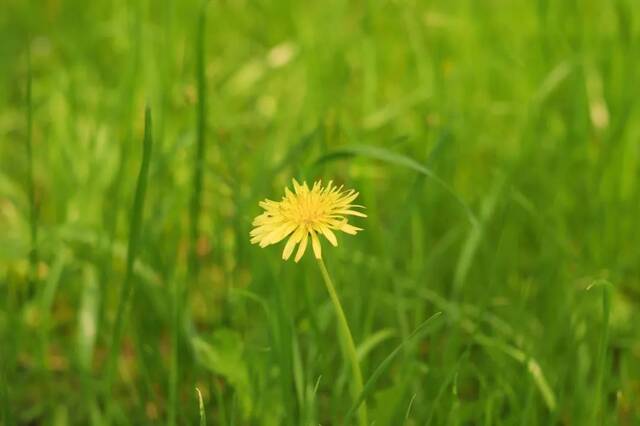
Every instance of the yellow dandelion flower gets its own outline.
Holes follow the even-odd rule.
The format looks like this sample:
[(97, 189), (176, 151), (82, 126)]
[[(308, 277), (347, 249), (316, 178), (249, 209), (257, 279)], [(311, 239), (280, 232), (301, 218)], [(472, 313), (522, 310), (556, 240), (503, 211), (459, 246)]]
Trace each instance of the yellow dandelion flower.
[(356, 209), (365, 207), (351, 204), (357, 197), (359, 193), (353, 190), (343, 190), (343, 186), (337, 187), (330, 180), (325, 188), (320, 181), (316, 181), (310, 189), (304, 181), (302, 185), (293, 179), (293, 193), (289, 188), (285, 188), (285, 196), (278, 202), (267, 199), (258, 203), (265, 211), (254, 219), (253, 224), (254, 228), (250, 233), (252, 244), (258, 243), (262, 247), (277, 243), (289, 237), (282, 254), (284, 260), (288, 260), (297, 244), (298, 246), (294, 261), (299, 261), (305, 252), (309, 239), (316, 259), (321, 259), (321, 246), (319, 238), (320, 233), (335, 247), (338, 243), (333, 230), (340, 231), (353, 235), (362, 229), (349, 224), (346, 216), (353, 216), (366, 217), (366, 215)]

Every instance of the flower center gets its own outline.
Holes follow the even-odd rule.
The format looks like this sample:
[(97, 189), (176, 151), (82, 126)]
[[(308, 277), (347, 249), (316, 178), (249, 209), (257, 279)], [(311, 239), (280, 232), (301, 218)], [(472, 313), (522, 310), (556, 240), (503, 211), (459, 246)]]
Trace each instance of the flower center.
[(299, 222), (303, 224), (310, 225), (314, 224), (321, 218), (325, 215), (325, 212), (322, 205), (315, 200), (308, 200), (308, 203), (301, 203), (299, 207)]

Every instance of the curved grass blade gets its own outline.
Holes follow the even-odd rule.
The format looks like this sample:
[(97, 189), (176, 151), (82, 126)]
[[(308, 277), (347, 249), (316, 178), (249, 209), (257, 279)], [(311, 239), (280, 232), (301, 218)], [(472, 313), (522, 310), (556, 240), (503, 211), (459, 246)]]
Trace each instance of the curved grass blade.
[(354, 413), (371, 392), (372, 392), (375, 385), (381, 376), (390, 366), (392, 362), (399, 352), (413, 340), (414, 338), (421, 337), (429, 331), (428, 325), (442, 315), (442, 312), (437, 312), (422, 323), (403, 341), (381, 362), (364, 385), (362, 392), (349, 409), (345, 417), (345, 424), (349, 424), (350, 420)]
[[(397, 334), (395, 330), (387, 328), (388, 329), (383, 329), (375, 333), (367, 338), (356, 347), (357, 358), (360, 363), (362, 363), (370, 352), (377, 346), (383, 342), (393, 337)], [(342, 368), (339, 381), (342, 385), (346, 379), (348, 374), (348, 365), (344, 364)]]
[(206, 416), (203, 399), (200, 389), (196, 387), (196, 389), (195, 387), (197, 393), (199, 406), (199, 425), (202, 426), (206, 426)]
[(396, 334), (395, 330), (386, 328), (379, 331), (370, 336), (360, 344), (357, 348), (357, 353), (358, 359), (361, 363), (370, 351), (371, 352), (376, 346), (380, 344), (384, 341), (392, 337)]
[(355, 144), (348, 145), (332, 151), (319, 158), (315, 163), (317, 165), (328, 161), (332, 161), (339, 158), (358, 156), (379, 160), (394, 165), (405, 167), (418, 173), (423, 175), (432, 180), (452, 196), (464, 211), (469, 221), (474, 227), (478, 225), (478, 221), (471, 209), (453, 189), (430, 169), (424, 166), (418, 162), (406, 156), (383, 148), (368, 145)]
[(116, 370), (117, 360), (120, 349), (125, 317), (132, 299), (134, 288), (134, 266), (137, 255), (142, 224), (142, 220), (152, 146), (152, 124), (150, 107), (147, 107), (145, 113), (145, 122), (142, 159), (136, 189), (130, 224), (129, 238), (126, 265), (125, 277), (119, 292), (117, 309), (107, 367), (106, 395), (109, 399), (111, 395), (111, 388)]
[(463, 328), (472, 335), (474, 340), (481, 345), (487, 347), (497, 349), (525, 366), (532, 378), (549, 411), (553, 413), (557, 407), (557, 400), (555, 395), (544, 374), (542, 369), (536, 359), (522, 350), (516, 347), (479, 332), (474, 332), (474, 328), (470, 322), (466, 328), (463, 322)]
[(407, 407), (404, 418), (406, 423), (409, 419), (413, 405), (417, 396), (418, 395), (414, 393)]

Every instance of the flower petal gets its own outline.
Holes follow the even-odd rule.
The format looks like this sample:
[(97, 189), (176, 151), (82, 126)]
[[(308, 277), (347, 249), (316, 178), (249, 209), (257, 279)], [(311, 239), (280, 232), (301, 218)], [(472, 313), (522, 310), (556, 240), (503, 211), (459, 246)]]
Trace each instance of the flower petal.
[(285, 199), (287, 199), (292, 200), (296, 198), (295, 196), (288, 187), (285, 187)]
[(316, 258), (317, 259), (321, 259), (321, 245), (317, 235), (315, 231), (311, 230), (310, 232), (311, 234), (312, 246), (314, 254)]
[(285, 246), (283, 252), (282, 256), (283, 260), (288, 260), (292, 253), (296, 245), (300, 241), (304, 234), (304, 226), (299, 226), (290, 237)]
[(306, 231), (298, 248), (294, 261), (297, 263), (301, 258), (305, 252), (307, 246), (308, 238), (308, 234)]
[(345, 206), (349, 204), (353, 201), (358, 197), (359, 193), (352, 190), (351, 191), (344, 194), (341, 194), (341, 196), (336, 202), (337, 205), (341, 206)]
[(259, 202), (259, 206), (266, 210), (273, 209), (277, 209), (278, 205), (278, 202), (267, 199), (264, 200)]
[(345, 224), (344, 223), (340, 229), (340, 230), (348, 234), (355, 235), (357, 234), (357, 232), (362, 230), (362, 228), (359, 228), (346, 223)]
[(272, 230), (274, 229), (274, 226), (270, 225), (261, 225), (256, 227), (250, 231), (250, 236), (255, 236), (264, 234), (268, 234)]
[(280, 226), (274, 228), (264, 239), (261, 243), (261, 247), (265, 247), (265, 246), (277, 243), (283, 239), (288, 235), (295, 229), (296, 225), (293, 223), (285, 223)]
[(253, 222), (252, 223), (253, 226), (259, 226), (263, 225), (276, 224), (283, 221), (283, 217), (281, 215), (275, 216), (267, 215), (266, 213), (255, 218)]
[(334, 247), (338, 245), (337, 240), (335, 235), (328, 227), (324, 225), (320, 225), (319, 228), (321, 232)]
[(303, 189), (302, 187), (294, 177), (292, 180), (293, 184), (293, 187), (296, 194), (299, 195), (301, 194)]
[(361, 212), (353, 210), (347, 209), (342, 209), (340, 210), (334, 211), (331, 213), (336, 214), (352, 215), (355, 216), (367, 218), (367, 215)]

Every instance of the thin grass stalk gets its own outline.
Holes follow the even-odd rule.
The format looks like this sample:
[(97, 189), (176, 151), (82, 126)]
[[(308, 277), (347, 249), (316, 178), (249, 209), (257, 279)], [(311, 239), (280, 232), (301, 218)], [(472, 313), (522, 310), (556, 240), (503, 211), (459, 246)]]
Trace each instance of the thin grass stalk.
[[(354, 400), (357, 400), (363, 392), (363, 379), (352, 334), (337, 293), (327, 269), (322, 259), (317, 259), (325, 284), (337, 316), (339, 333), (342, 338), (345, 353), (351, 365), (352, 377), (352, 384), (351, 389)], [(367, 426), (367, 411), (366, 402), (363, 401), (358, 409), (359, 426)]]
[[(6, 344), (4, 348), (0, 348), (0, 355), (5, 362), (0, 363), (0, 424), (5, 425), (14, 424), (12, 416), (13, 412), (11, 408), (10, 397), (10, 391), (8, 374), (7, 370), (12, 367), (7, 366), (7, 353)], [(3, 330), (2, 338), (7, 339), (8, 332)]]
[(193, 190), (190, 209), (190, 253), (189, 260), (190, 272), (192, 277), (196, 276), (198, 271), (197, 248), (199, 230), (198, 229), (202, 200), (204, 159), (206, 154), (206, 90), (205, 67), (205, 39), (206, 17), (206, 8), (207, 2), (204, 1), (201, 8), (198, 21), (196, 40), (196, 72), (198, 99), (197, 106), (197, 132), (196, 147), (194, 152), (193, 185)]
[(179, 336), (182, 301), (182, 293), (180, 281), (179, 277), (174, 277), (173, 282), (172, 319), (172, 348), (171, 361), (169, 375), (169, 393), (168, 420), (167, 425), (174, 426), (177, 424), (178, 400), (179, 354)]
[(30, 213), (29, 223), (30, 225), (30, 250), (29, 254), (30, 268), (30, 274), (31, 286), (35, 282), (37, 275), (38, 254), (37, 249), (37, 235), (38, 231), (37, 222), (37, 210), (35, 192), (33, 158), (33, 140), (32, 142), (33, 118), (32, 87), (32, 69), (30, 41), (27, 45), (27, 71), (26, 94), (26, 100), (27, 138), (26, 143), (28, 175), (27, 179)]
[(117, 361), (121, 344), (125, 318), (130, 305), (134, 290), (133, 270), (138, 251), (144, 205), (152, 146), (152, 121), (150, 108), (147, 107), (145, 113), (145, 122), (142, 159), (136, 189), (131, 217), (127, 255), (125, 277), (118, 296), (116, 317), (113, 330), (107, 367), (106, 397), (110, 398), (111, 389), (117, 368)]
[(606, 424), (606, 383), (605, 379), (608, 361), (608, 356), (607, 352), (609, 343), (611, 294), (612, 290), (612, 286), (608, 281), (600, 280), (591, 286), (602, 286), (602, 322), (598, 354), (598, 362), (595, 392), (595, 401), (593, 405), (594, 409), (593, 416), (593, 425), (599, 425)]

